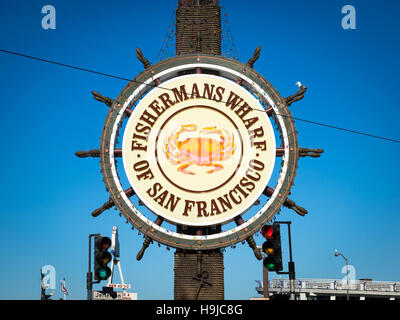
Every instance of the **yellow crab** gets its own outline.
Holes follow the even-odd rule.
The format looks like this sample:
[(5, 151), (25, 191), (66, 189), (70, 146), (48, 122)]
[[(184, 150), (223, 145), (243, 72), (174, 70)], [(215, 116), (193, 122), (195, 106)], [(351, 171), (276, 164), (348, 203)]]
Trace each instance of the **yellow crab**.
[[(177, 170), (182, 173), (194, 175), (196, 173), (186, 170), (190, 165), (195, 164), (199, 166), (212, 166), (213, 168), (206, 173), (211, 173), (220, 170), (224, 168), (219, 162), (226, 160), (234, 154), (235, 147), (233, 134), (230, 134), (226, 129), (217, 129), (216, 126), (203, 128), (198, 136), (187, 138), (184, 140), (180, 141), (179, 138), (182, 133), (198, 131), (198, 126), (191, 124), (189, 125), (183, 125), (180, 129), (175, 131), (166, 139), (165, 146), (165, 153), (168, 160), (179, 166)], [(219, 141), (210, 137), (205, 137), (209, 134), (217, 134), (219, 137)]]

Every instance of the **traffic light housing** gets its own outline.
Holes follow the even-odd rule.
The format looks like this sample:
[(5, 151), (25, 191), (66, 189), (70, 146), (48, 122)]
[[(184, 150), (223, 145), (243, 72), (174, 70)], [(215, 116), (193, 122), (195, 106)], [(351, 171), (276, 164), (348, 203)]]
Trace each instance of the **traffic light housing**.
[(95, 237), (94, 252), (94, 279), (100, 281), (108, 279), (111, 275), (111, 269), (107, 265), (112, 259), (112, 255), (108, 250), (111, 246), (111, 239), (107, 237), (97, 236)]
[(277, 272), (283, 270), (282, 259), (281, 243), (280, 230), (280, 225), (275, 223), (271, 225), (266, 225), (262, 227), (261, 232), (262, 235), (267, 241), (264, 242), (262, 246), (262, 250), (266, 256), (264, 257), (263, 262), (264, 266), (268, 271)]

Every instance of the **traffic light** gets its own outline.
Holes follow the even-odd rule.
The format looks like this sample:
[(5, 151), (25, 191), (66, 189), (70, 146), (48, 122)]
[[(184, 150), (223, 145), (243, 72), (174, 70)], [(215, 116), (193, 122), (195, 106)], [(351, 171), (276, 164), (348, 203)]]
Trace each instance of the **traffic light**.
[(282, 261), (281, 241), (280, 232), (280, 224), (275, 224), (271, 225), (266, 225), (262, 227), (261, 232), (262, 236), (268, 240), (262, 244), (262, 250), (266, 256), (263, 260), (263, 264), (267, 270), (275, 272), (283, 270)]
[(111, 239), (107, 237), (97, 236), (95, 237), (94, 252), (94, 279), (99, 281), (108, 279), (111, 275), (111, 269), (107, 265), (112, 259), (111, 252), (107, 251), (111, 245)]

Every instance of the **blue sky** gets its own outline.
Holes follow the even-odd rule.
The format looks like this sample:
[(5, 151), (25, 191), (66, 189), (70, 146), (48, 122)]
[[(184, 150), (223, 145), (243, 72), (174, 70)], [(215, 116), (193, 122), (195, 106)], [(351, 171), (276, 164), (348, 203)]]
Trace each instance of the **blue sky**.
[[(70, 299), (85, 299), (88, 245), (88, 233), (111, 234), (113, 224), (119, 227), (121, 247), (121, 262), (125, 279), (139, 295), (139, 299), (173, 299), (173, 252), (152, 244), (141, 262), (135, 260), (143, 239), (113, 210), (93, 219), (89, 213), (109, 199), (102, 182), (98, 159), (79, 159), (74, 155), (75, 151), (97, 148), (107, 108), (92, 98), (91, 89), (115, 98), (126, 82), (0, 53), (1, 133), (3, 140), (0, 162), (3, 170), (1, 185), (0, 230), (3, 241), (0, 271), (0, 299), (40, 299), (40, 267), (49, 263), (56, 268), (57, 290), (55, 298), (62, 297), (58, 283), (66, 276)], [(294, 117), (319, 122), (399, 140), (399, 101), (397, 93), (400, 68), (398, 1), (260, 1), (245, 2), (224, 0), (231, 31), (241, 62), (247, 62), (257, 45), (262, 47), (261, 56), (254, 66), (286, 97), (296, 91), (295, 82), (300, 81), (308, 87), (305, 99), (291, 106)], [(334, 249), (341, 251), (355, 268), (357, 278), (391, 281), (400, 281), (398, 252), (400, 248), (399, 187), (398, 189), (400, 144), (357, 135), (296, 121), (300, 146), (325, 149), (321, 159), (301, 158), (291, 198), (310, 212), (303, 218), (284, 208), (277, 219), (292, 221), (293, 254), (298, 278), (342, 278), (343, 259), (333, 257)], [(0, 48), (133, 79), (143, 68), (135, 55), (135, 48), (140, 47), (150, 62), (155, 62), (177, 1), (76, 1), (5, 0), (0, 2)], [(262, 279), (262, 267), (247, 246), (239, 244), (235, 249), (226, 248), (225, 257), (225, 298), (230, 299), (247, 299), (256, 295), (254, 279)], [(357, 30), (343, 30), (341, 8), (349, 3), (356, 8)], [(56, 30), (41, 29), (42, 7), (48, 3), (56, 8)], [(283, 245), (287, 247), (287, 236), (283, 231)], [(255, 238), (258, 245), (263, 242), (260, 236)]]

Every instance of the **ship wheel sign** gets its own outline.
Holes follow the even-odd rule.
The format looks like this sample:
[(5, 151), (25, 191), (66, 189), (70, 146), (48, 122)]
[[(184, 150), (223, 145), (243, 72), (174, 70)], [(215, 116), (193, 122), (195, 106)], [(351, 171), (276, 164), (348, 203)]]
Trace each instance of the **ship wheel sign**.
[(139, 261), (145, 250), (152, 241), (174, 248), (190, 250), (209, 250), (227, 247), (246, 240), (252, 248), (257, 258), (262, 259), (252, 237), (262, 226), (270, 221), (283, 205), (296, 211), (301, 216), (308, 212), (287, 198), (294, 181), (299, 156), (318, 157), (323, 150), (299, 148), (296, 129), (288, 107), (292, 102), (302, 99), (307, 88), (298, 83), (299, 89), (296, 94), (283, 99), (269, 82), (252, 68), (260, 53), (260, 46), (247, 64), (219, 56), (200, 54), (179, 56), (151, 65), (137, 48), (137, 56), (146, 69), (130, 82), (114, 100), (93, 92), (94, 98), (107, 104), (110, 108), (103, 127), (100, 149), (76, 152), (79, 157), (99, 157), (104, 182), (111, 199), (91, 214), (96, 216), (115, 205), (133, 227), (145, 235), (145, 242), (137, 257)]

